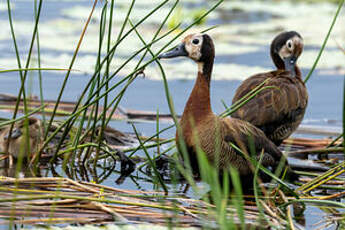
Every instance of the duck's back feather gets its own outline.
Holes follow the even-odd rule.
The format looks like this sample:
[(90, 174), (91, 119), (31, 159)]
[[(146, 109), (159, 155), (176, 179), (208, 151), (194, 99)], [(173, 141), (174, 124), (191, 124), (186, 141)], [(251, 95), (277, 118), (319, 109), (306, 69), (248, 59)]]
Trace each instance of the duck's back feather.
[(241, 119), (247, 121), (263, 130), (268, 137), (273, 141), (278, 144), (284, 139), (288, 137), (297, 127), (303, 118), (308, 100), (308, 94), (305, 86), (300, 77), (292, 77), (289, 71), (278, 70), (262, 74), (255, 75), (245, 80), (237, 90), (232, 102), (234, 103), (250, 92), (268, 78), (271, 78), (262, 87), (270, 86), (274, 88), (265, 89), (259, 93), (252, 99), (234, 113), (233, 112), (232, 117)]

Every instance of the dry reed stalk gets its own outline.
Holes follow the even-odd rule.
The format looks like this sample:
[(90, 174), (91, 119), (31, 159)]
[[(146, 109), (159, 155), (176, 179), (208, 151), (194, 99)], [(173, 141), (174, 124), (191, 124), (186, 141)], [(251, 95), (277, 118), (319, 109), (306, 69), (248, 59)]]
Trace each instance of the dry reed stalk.
[(75, 199), (63, 199), (65, 200), (55, 201), (44, 201), (32, 202), (28, 202), (28, 204), (33, 205), (39, 206), (38, 205), (42, 206), (53, 205), (57, 207), (60, 205), (64, 205), (66, 206), (68, 204), (78, 203), (79, 201)]
[(42, 215), (64, 216), (84, 216), (82, 215), (90, 216), (95, 215), (95, 214), (99, 216), (100, 215), (108, 216), (108, 214), (105, 214), (104, 211), (96, 210), (79, 210), (76, 213), (76, 209), (64, 208), (55, 208), (53, 213), (51, 207), (35, 207), (31, 206), (29, 207), (12, 209), (12, 207), (1, 208), (0, 211), (1, 214), (7, 213), (13, 216), (14, 217), (25, 216), (29, 217), (38, 216), (44, 214)]
[(1, 220), (0, 225), (9, 225), (10, 223), (21, 224), (40, 224), (38, 223), (45, 224), (49, 224), (68, 223), (80, 223), (85, 224), (93, 222), (97, 222), (97, 219), (92, 219), (85, 217), (87, 218), (41, 218), (37, 219), (21, 220), (6, 221), (2, 221)]
[(266, 203), (261, 200), (259, 200), (259, 201), (264, 209), (269, 215), (270, 216), (274, 218), (275, 219), (276, 219), (275, 221), (279, 220), (278, 221), (277, 223), (276, 221), (277, 226), (284, 224), (285, 226), (286, 222), (286, 221), (277, 215)]
[(184, 207), (180, 205), (177, 206), (185, 213), (196, 219), (199, 219), (200, 221), (200, 217), (199, 217), (191, 212), (191, 211)]
[(92, 183), (88, 182), (79, 182), (82, 184), (90, 186), (95, 187), (106, 189), (110, 191), (121, 193), (128, 194), (134, 194), (132, 195), (139, 194), (152, 194), (163, 195), (164, 193), (165, 192), (153, 191), (146, 191), (132, 190), (120, 189), (108, 186), (97, 184)]
[[(179, 226), (201, 226), (201, 220), (211, 221), (216, 219), (216, 207), (212, 204), (203, 201), (178, 197), (163, 197), (161, 192), (149, 191), (138, 191), (126, 190), (85, 182), (79, 182), (68, 179), (60, 178), (24, 178), (16, 179), (3, 177), (0, 181), (0, 188), (3, 192), (0, 193), (0, 214), (7, 217), (15, 216), (29, 222), (22, 222), (18, 219), (15, 219), (16, 223), (41, 223), (39, 222), (50, 223), (47, 219), (40, 219), (40, 217), (51, 216), (56, 223), (60, 223), (64, 220), (74, 223), (86, 223), (85, 220), (88, 219), (89, 223), (103, 223), (108, 222), (114, 219), (127, 222), (139, 219), (142, 222), (166, 224), (166, 220), (170, 219)], [(251, 221), (258, 220), (258, 211), (256, 207), (245, 205), (244, 209), (246, 218)], [(235, 208), (229, 207), (226, 209), (227, 215), (232, 216), (238, 221), (237, 212)], [(273, 212), (265, 214), (269, 220), (277, 217), (269, 215)], [(13, 205), (19, 208), (15, 212), (11, 212)], [(34, 220), (25, 220), (30, 217), (39, 218)], [(74, 217), (75, 222), (65, 217)], [(271, 221), (279, 223), (279, 219)], [(42, 195), (31, 195), (38, 193)], [(8, 191), (4, 191), (5, 186)]]
[(318, 187), (319, 186), (324, 184), (328, 181), (333, 179), (342, 174), (345, 173), (345, 163), (343, 163), (329, 170), (323, 174), (315, 178), (309, 182), (303, 185), (296, 189), (296, 191), (300, 191), (304, 193), (306, 193)]
[(25, 178), (16, 178), (0, 176), (0, 183), (16, 183), (20, 184), (25, 183), (42, 183), (40, 184), (49, 183), (53, 183), (55, 184), (59, 182), (63, 182), (67, 180), (65, 178), (55, 177), (41, 177), (35, 178), (37, 177)]
[[(292, 218), (291, 210), (293, 209), (293, 205), (291, 204), (287, 206), (286, 211), (287, 211), (286, 214), (289, 226), (289, 227), (291, 230), (295, 230), (294, 222)], [(280, 190), (278, 192), (284, 203), (287, 203), (288, 201), (288, 200), (284, 193)]]
[[(334, 180), (332, 181), (328, 181), (325, 183), (323, 184), (330, 185), (345, 185), (345, 181), (337, 181), (339, 180), (335, 181)], [(304, 182), (309, 182), (313, 180), (314, 179), (308, 178), (300, 178), (299, 181)]]
[[(321, 148), (322, 147), (326, 147), (332, 143), (333, 141), (334, 140), (329, 138), (325, 139), (321, 139), (303, 138), (289, 138), (285, 140), (284, 140), (283, 144), (288, 145), (306, 147), (317, 147)], [(339, 140), (333, 143), (334, 145), (338, 145), (342, 143), (342, 140)]]
[(92, 193), (99, 193), (99, 190), (94, 190), (96, 189), (91, 188), (88, 186), (86, 186), (82, 184), (72, 180), (68, 178), (66, 178), (67, 182), (68, 182), (74, 185), (83, 189)]
[(286, 154), (289, 155), (308, 154), (317, 153), (339, 153), (343, 152), (343, 147), (331, 147), (327, 148), (323, 147), (321, 148), (313, 148), (300, 150), (287, 152)]
[(111, 214), (112, 217), (113, 215), (113, 219), (119, 221), (126, 223), (130, 222), (124, 217), (123, 216), (112, 209), (107, 207), (104, 205), (100, 203), (94, 202), (90, 202), (90, 204), (91, 204), (105, 212)]
[(316, 197), (320, 200), (328, 200), (338, 198), (343, 198), (345, 195), (345, 191), (344, 191), (342, 192), (341, 192), (325, 196), (320, 197)]

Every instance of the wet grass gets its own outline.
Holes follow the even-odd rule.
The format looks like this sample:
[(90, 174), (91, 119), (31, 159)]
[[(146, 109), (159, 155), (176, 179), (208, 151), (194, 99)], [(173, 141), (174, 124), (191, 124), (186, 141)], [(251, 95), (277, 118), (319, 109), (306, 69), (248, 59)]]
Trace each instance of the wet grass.
[[(17, 71), (21, 80), (21, 84), (11, 120), (0, 122), (0, 128), (10, 127), (10, 136), (18, 120), (26, 120), (23, 142), (27, 147), (22, 149), (23, 153), (17, 162), (15, 172), (12, 176), (17, 177), (22, 167), (28, 167), (37, 175), (42, 161), (48, 162), (52, 168), (61, 163), (66, 175), (71, 174), (75, 180), (64, 178), (28, 178), (24, 179), (5, 177), (0, 178), (1, 201), (3, 205), (0, 209), (5, 216), (3, 223), (11, 226), (15, 223), (21, 224), (91, 223), (95, 224), (112, 222), (123, 223), (134, 223), (138, 217), (143, 222), (161, 223), (170, 226), (194, 226), (212, 229), (239, 229), (267, 227), (296, 229), (297, 224), (292, 213), (295, 205), (307, 205), (311, 203), (316, 206), (326, 206), (344, 209), (344, 203), (338, 200), (344, 195), (344, 189), (328, 185), (330, 181), (341, 181), (345, 166), (343, 162), (333, 166), (325, 173), (310, 175), (308, 182), (301, 185), (297, 183), (294, 187), (263, 167), (260, 160), (255, 162), (246, 152), (242, 154), (252, 163), (254, 191), (254, 196), (245, 197), (238, 172), (231, 168), (222, 175), (208, 162), (204, 153), (199, 149), (198, 158), (201, 174), (201, 181), (208, 185), (208, 192), (202, 191), (199, 186), (200, 182), (193, 175), (186, 147), (181, 139), (181, 153), (185, 159), (182, 163), (177, 156), (173, 138), (166, 140), (160, 139), (160, 134), (173, 127), (181, 132), (165, 72), (157, 57), (164, 50), (171, 47), (173, 43), (192, 28), (205, 20), (223, 1), (214, 1), (212, 7), (198, 13), (191, 24), (183, 25), (169, 21), (178, 12), (180, 2), (161, 1), (147, 14), (137, 21), (131, 20), (132, 9), (137, 5), (135, 0), (131, 1), (121, 25), (113, 25), (113, 18), (117, 10), (114, 0), (101, 2), (95, 1), (81, 33), (69, 65), (66, 69), (50, 68), (40, 68), (39, 23), (43, 1), (35, 1), (35, 22), (26, 62), (23, 68), (20, 57), (20, 48), (16, 43), (15, 25), (12, 15), (11, 2), (7, 0), (8, 19), (18, 64), (18, 70), (2, 70), (3, 75), (6, 71)], [(107, 140), (112, 135), (106, 132), (112, 117), (128, 89), (137, 77), (145, 73), (145, 67), (157, 63), (174, 125), (160, 130), (159, 121), (159, 110), (157, 110), (156, 133), (150, 137), (142, 137), (137, 127), (132, 125), (137, 146), (123, 149), (117, 148)], [(80, 89), (80, 95), (71, 113), (59, 122), (55, 121), (59, 113), (59, 106), (69, 80), (73, 72), (73, 68), (95, 9), (100, 3), (102, 8), (99, 26), (99, 38), (97, 58), (94, 71), (85, 87)], [(77, 182), (77, 167), (81, 165), (91, 172), (96, 172), (101, 167), (111, 169), (105, 170), (104, 177), (109, 176), (114, 168), (115, 163), (121, 161), (120, 152), (126, 154), (128, 158), (142, 162), (138, 169), (150, 168), (152, 182), (157, 190), (149, 194), (142, 191), (121, 190), (99, 184), (102, 180), (92, 180), (96, 183)], [(42, 80), (44, 71), (57, 70), (65, 74), (54, 108), (49, 113), (45, 108)], [(26, 149), (30, 149), (28, 117), (34, 115), (41, 111), (44, 129), (43, 141), (29, 158), (25, 156)], [(110, 68), (119, 46), (124, 44), (129, 36), (135, 34), (143, 45), (115, 70)], [(139, 28), (151, 17), (168, 4), (170, 9), (157, 28), (151, 39), (146, 41)], [(26, 87), (28, 83), (27, 75), (35, 70), (39, 77), (40, 99), (41, 103), (40, 107), (33, 109), (27, 96)], [(167, 153), (172, 157), (177, 173), (170, 174), (169, 182), (164, 179), (156, 165), (156, 159)], [(226, 109), (220, 116), (228, 116), (264, 89), (271, 88), (259, 86), (236, 104)], [(317, 65), (344, 1), (339, 1), (339, 5), (320, 52), (305, 81), (309, 79)], [(200, 200), (186, 198), (176, 191), (181, 180), (186, 181)], [(29, 210), (37, 219), (22, 219), (14, 218), (24, 213), (8, 212), (13, 207)], [(258, 176), (260, 172), (266, 173), (273, 179), (276, 186), (272, 188), (262, 185)], [(336, 150), (327, 147), (334, 147), (340, 137), (320, 149), (318, 153), (345, 151), (343, 145), (337, 146)], [(132, 60), (138, 61), (131, 73), (119, 79), (118, 74)], [(331, 195), (317, 196), (312, 194), (327, 185), (328, 190), (338, 191)], [(80, 210), (75, 219), (67, 218), (63, 213), (66, 209), (70, 211), (76, 209)], [(38, 53), (38, 68), (30, 68), (35, 47)], [(170, 38), (156, 53), (151, 48), (164, 38)], [(13, 167), (12, 157), (2, 157), (1, 162)], [(164, 151), (161, 146), (171, 142), (171, 147)], [(343, 225), (344, 219), (342, 216), (334, 221)], [(51, 218), (43, 220), (39, 217), (50, 214)], [(107, 159), (112, 159), (113, 166), (107, 165)], [(115, 26), (119, 26), (116, 36), (113, 30)], [(151, 149), (157, 149), (157, 155), (153, 155)], [(23, 116), (18, 117), (19, 110), (23, 110)], [(110, 81), (115, 79), (116, 83), (111, 86)], [(9, 142), (3, 152), (8, 152)], [(83, 216), (86, 212), (96, 215)], [(42, 210), (36, 209), (39, 204)], [(22, 98), (23, 106), (19, 106)]]

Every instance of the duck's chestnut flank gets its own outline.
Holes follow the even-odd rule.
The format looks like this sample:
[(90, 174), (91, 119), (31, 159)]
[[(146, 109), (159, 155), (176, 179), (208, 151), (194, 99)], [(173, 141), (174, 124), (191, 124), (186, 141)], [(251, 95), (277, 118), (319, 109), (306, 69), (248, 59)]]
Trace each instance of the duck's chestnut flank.
[(262, 87), (269, 86), (273, 86), (274, 88), (263, 90), (247, 103), (235, 112), (232, 117), (241, 119), (249, 122), (264, 131), (267, 137), (277, 145), (280, 145), (284, 139), (288, 138), (297, 128), (301, 122), (304, 116), (308, 101), (308, 93), (301, 76), (301, 72), (296, 63), (303, 50), (303, 40), (300, 34), (294, 31), (284, 32), (276, 36), (272, 42), (270, 51), (272, 59), (278, 70), (257, 74), (246, 79), (238, 88), (232, 101), (233, 104), (240, 99), (263, 82), (269, 78), (270, 80), (265, 83)]
[[(268, 139), (262, 131), (249, 123), (245, 121), (232, 118), (223, 118), (219, 117), (212, 112), (210, 101), (210, 82), (215, 54), (214, 44), (210, 36), (205, 34), (192, 34), (187, 36), (179, 46), (184, 48), (187, 53), (187, 57), (195, 61), (198, 65), (199, 69), (194, 87), (185, 106), (183, 114), (179, 123), (182, 132), (180, 137), (178, 131), (176, 134), (177, 147), (180, 149), (185, 144), (187, 148), (189, 157), (191, 160), (193, 169), (198, 170), (197, 159), (197, 150), (200, 149), (205, 153), (209, 161), (220, 170), (227, 170), (231, 165), (238, 170), (241, 177), (247, 180), (251, 180), (253, 173), (249, 162), (238, 152), (230, 145), (230, 141), (237, 146), (243, 151), (249, 153), (250, 140), (252, 139), (258, 158), (263, 149), (264, 153), (262, 164), (266, 167), (275, 170), (279, 162), (283, 161), (287, 164), (286, 160), (279, 149)], [(160, 55), (161, 58), (168, 57), (186, 56), (181, 52), (177, 50)]]

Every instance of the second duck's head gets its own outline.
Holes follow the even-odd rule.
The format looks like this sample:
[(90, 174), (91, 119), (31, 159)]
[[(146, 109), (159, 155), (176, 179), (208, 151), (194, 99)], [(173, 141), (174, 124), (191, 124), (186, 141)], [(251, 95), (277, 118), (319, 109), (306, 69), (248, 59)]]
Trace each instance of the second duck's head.
[(157, 58), (163, 59), (172, 58), (182, 56), (188, 57), (198, 63), (199, 68), (199, 72), (203, 72), (205, 74), (211, 74), (214, 59), (215, 55), (215, 51), (213, 42), (210, 36), (206, 34), (191, 34), (186, 36), (180, 44), (170, 51), (160, 54)]
[(300, 34), (294, 31), (289, 31), (287, 32), (283, 32), (275, 37), (271, 44), (271, 56), (274, 63), (278, 69), (284, 69), (291, 72), (294, 77), (296, 74), (295, 68), (296, 62), (303, 50), (303, 39)]

